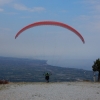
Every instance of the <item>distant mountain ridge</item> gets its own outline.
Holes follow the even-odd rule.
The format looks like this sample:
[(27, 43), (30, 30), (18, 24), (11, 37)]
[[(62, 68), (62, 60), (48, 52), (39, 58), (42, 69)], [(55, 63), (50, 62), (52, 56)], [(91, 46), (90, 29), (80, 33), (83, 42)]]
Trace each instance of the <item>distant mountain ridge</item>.
[(45, 72), (49, 72), (53, 74), (50, 76), (50, 80), (51, 82), (64, 81), (80, 81), (85, 80), (92, 81), (93, 79), (93, 75), (92, 71), (82, 70), (84, 69), (68, 68), (60, 67), (48, 65), (46, 60), (29, 59), (25, 58), (21, 58), (5, 57), (0, 57), (0, 77), (1, 81), (3, 79), (8, 80), (12, 82), (44, 82), (45, 80), (43, 74)]

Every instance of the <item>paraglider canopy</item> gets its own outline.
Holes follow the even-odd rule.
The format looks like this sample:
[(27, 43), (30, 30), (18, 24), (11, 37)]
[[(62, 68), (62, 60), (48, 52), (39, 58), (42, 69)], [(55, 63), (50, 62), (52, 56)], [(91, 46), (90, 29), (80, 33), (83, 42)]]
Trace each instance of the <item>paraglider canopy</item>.
[(61, 22), (51, 21), (38, 21), (40, 22), (35, 22), (24, 27), (16, 34), (15, 39), (24, 31), (28, 29), (36, 26), (45, 25), (53, 25), (62, 27), (67, 29), (73, 32), (81, 39), (83, 43), (85, 43), (84, 38), (82, 36), (77, 30), (70, 26), (66, 24)]

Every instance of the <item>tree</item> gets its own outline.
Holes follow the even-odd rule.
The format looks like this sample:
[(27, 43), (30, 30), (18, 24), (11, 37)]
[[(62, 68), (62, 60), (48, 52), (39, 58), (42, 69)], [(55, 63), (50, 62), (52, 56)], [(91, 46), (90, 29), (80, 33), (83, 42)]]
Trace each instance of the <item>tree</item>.
[(93, 72), (98, 71), (98, 81), (100, 81), (100, 59), (98, 57), (98, 60), (97, 58), (95, 62), (94, 60), (94, 63), (92, 67), (92, 70), (95, 71)]

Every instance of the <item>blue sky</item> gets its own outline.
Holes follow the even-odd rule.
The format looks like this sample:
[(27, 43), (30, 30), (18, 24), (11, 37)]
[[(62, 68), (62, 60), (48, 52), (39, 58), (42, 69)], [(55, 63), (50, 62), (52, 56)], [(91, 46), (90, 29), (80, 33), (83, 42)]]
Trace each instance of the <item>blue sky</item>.
[[(98, 0), (29, 0), (0, 0), (0, 56), (19, 57), (33, 58), (42, 59), (47, 59), (49, 64), (57, 65), (67, 67), (75, 67), (87, 69), (91, 69), (94, 60), (100, 57), (100, 45), (99, 47), (100, 39), (100, 1)], [(42, 20), (51, 20), (55, 21), (62, 22), (71, 26), (80, 32), (82, 36), (83, 36), (85, 40), (85, 44), (83, 44), (79, 38), (72, 32), (63, 28), (55, 26), (40, 26), (33, 28), (30, 29), (24, 32), (16, 39), (14, 38), (16, 34), (19, 30), (25, 26), (34, 22), (40, 21), (44, 21)]]

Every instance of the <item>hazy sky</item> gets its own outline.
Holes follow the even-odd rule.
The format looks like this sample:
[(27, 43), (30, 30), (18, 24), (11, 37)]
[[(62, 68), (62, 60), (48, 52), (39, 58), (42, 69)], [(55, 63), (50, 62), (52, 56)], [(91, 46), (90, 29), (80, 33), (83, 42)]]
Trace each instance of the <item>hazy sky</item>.
[[(44, 59), (48, 60), (48, 63), (54, 63), (58, 65), (67, 66), (72, 66), (72, 67), (76, 66), (80, 66), (80, 68), (89, 67), (86, 69), (91, 69), (91, 65), (92, 65), (94, 60), (100, 57), (100, 45), (99, 47), (100, 39), (100, 0), (0, 0), (0, 56), (19, 57), (26, 57), (31, 58)], [(45, 20), (50, 20), (55, 21), (62, 22), (71, 26), (81, 33), (85, 40), (85, 44), (84, 45), (78, 36), (77, 36), (72, 32), (64, 28), (56, 26), (40, 26), (29, 29), (24, 32), (16, 39), (15, 38), (16, 33), (22, 28), (25, 26), (34, 22), (40, 21), (44, 21)]]

